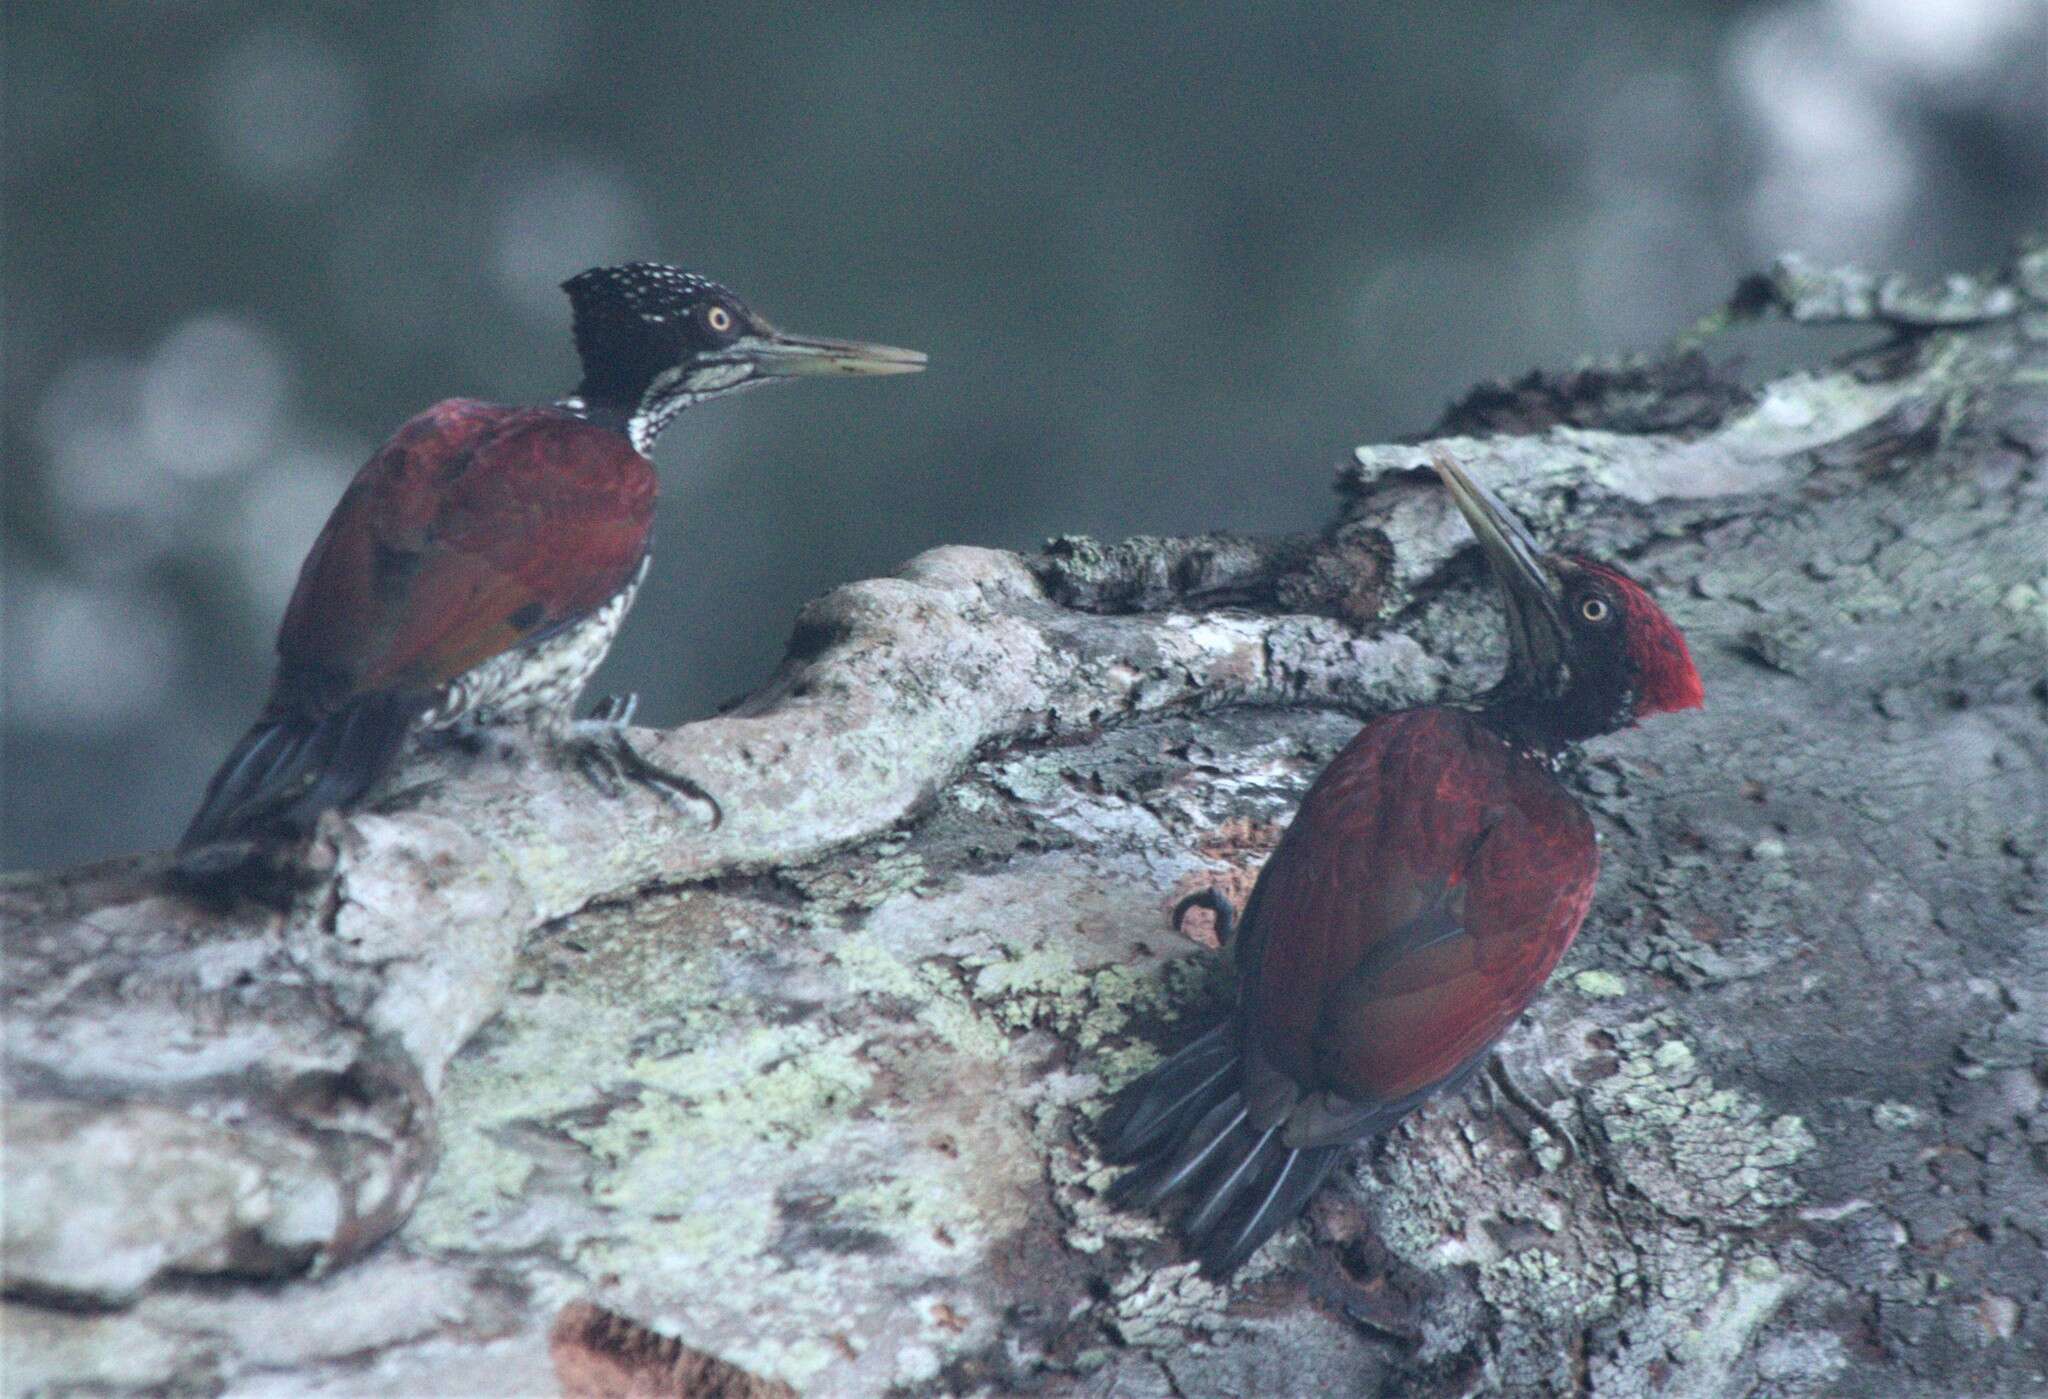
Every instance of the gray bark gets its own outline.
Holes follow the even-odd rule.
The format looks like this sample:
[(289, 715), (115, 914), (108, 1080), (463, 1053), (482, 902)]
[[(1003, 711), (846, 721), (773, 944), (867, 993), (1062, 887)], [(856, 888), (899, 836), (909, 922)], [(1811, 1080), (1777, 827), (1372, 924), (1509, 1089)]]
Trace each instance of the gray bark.
[(2036, 1394), (2048, 1375), (2048, 253), (1996, 277), (1925, 287), (1786, 264), (1742, 289), (1729, 315), (1868, 322), (1881, 346), (1747, 391), (1693, 356), (1498, 384), (1456, 405), (1434, 436), (1550, 539), (1627, 561), (1692, 637), (1709, 707), (1593, 744), (1569, 772), (1606, 842), (1599, 901), (1553, 984), (1501, 1047), (1504, 1065), (1572, 1142), (1482, 1089), (1435, 1104), (1355, 1159), (1228, 1290), (1199, 1280), (1157, 1223), (1108, 1210), (1087, 1128), (1109, 1091), (1197, 1030), (1229, 995), (1223, 960), (1165, 923), (1177, 896), (1214, 882), (1242, 894), (1307, 783), (1365, 715), (1483, 686), (1499, 652), (1497, 612), (1465, 530), (1412, 444), (1362, 448), (1340, 477), (1341, 515), (1317, 538), (1057, 540), (1042, 557), (942, 548), (806, 608), (776, 680), (729, 714), (637, 741), (720, 797), (722, 825), (637, 794), (606, 801), (529, 735), (421, 752), (373, 809), (337, 819), (232, 905), (181, 893), (153, 855), (5, 884), (7, 1391), (547, 1392), (878, 1393)]

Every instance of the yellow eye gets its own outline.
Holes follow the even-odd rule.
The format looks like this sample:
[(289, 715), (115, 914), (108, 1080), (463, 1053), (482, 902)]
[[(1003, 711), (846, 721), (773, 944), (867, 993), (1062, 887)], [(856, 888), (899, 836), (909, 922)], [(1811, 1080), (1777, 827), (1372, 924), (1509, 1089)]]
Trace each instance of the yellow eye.
[(1603, 622), (1610, 614), (1610, 606), (1600, 597), (1587, 597), (1580, 606), (1581, 615), (1589, 622), (1596, 623)]
[(729, 333), (734, 327), (735, 321), (732, 312), (723, 306), (713, 305), (707, 310), (705, 320), (710, 329), (721, 334)]

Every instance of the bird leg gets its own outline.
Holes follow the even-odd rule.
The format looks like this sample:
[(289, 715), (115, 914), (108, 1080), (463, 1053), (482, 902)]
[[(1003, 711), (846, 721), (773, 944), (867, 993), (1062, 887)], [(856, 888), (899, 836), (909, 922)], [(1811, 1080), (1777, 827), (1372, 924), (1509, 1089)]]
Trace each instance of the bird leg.
[(610, 695), (598, 701), (587, 718), (570, 723), (568, 737), (579, 772), (597, 789), (612, 799), (622, 795), (626, 782), (646, 787), (680, 810), (688, 798), (707, 804), (712, 809), (711, 827), (722, 824), (722, 808), (719, 802), (695, 782), (656, 764), (641, 755), (624, 733), (637, 709), (638, 694)]
[(1486, 1072), (1489, 1086), (1560, 1143), (1568, 1160), (1580, 1159), (1582, 1154), (1574, 1138), (1542, 1106), (1538, 1104), (1516, 1083), (1499, 1054), (1489, 1055)]

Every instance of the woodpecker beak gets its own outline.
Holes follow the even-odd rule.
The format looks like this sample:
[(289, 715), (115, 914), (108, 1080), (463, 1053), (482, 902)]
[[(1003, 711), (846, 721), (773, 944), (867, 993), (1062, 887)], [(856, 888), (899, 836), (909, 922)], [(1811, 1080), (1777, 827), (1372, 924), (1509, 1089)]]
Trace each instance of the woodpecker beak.
[(1562, 694), (1569, 681), (1562, 589), (1543, 552), (1524, 525), (1490, 492), (1476, 482), (1447, 455), (1435, 453), (1431, 462), (1484, 550), (1503, 595), (1511, 653), (1508, 671), (1536, 681), (1549, 693)]
[(927, 366), (927, 356), (922, 352), (876, 344), (789, 335), (770, 329), (735, 340), (729, 353), (733, 361), (747, 365), (756, 379), (848, 375), (876, 376), (920, 372)]

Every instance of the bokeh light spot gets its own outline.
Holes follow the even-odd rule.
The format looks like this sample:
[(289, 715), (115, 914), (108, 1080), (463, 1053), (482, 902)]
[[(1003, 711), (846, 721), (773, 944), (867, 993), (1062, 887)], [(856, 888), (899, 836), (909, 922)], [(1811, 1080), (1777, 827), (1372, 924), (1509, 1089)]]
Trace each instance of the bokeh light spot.
[(277, 440), (285, 403), (287, 373), (284, 352), (275, 338), (247, 320), (211, 313), (184, 321), (156, 348), (145, 365), (140, 400), (140, 428), (147, 450), (170, 471), (194, 480), (215, 477), (245, 466)]
[(10, 580), (10, 624), (6, 633), (9, 721), (46, 732), (84, 734), (149, 717), (161, 707), (177, 674), (181, 647), (176, 619), (159, 601), (124, 588), (82, 586), (52, 577)]
[(257, 186), (293, 190), (313, 183), (341, 156), (365, 109), (365, 81), (358, 65), (305, 36), (280, 30), (263, 30), (239, 40), (218, 60), (206, 110), (207, 126), (217, 152), (230, 169)]
[(651, 226), (642, 201), (624, 179), (605, 169), (567, 156), (529, 162), (507, 173), (498, 205), (493, 250), (498, 279), (511, 299), (536, 320), (558, 325), (564, 314), (559, 282), (573, 271), (589, 266), (651, 256)]

